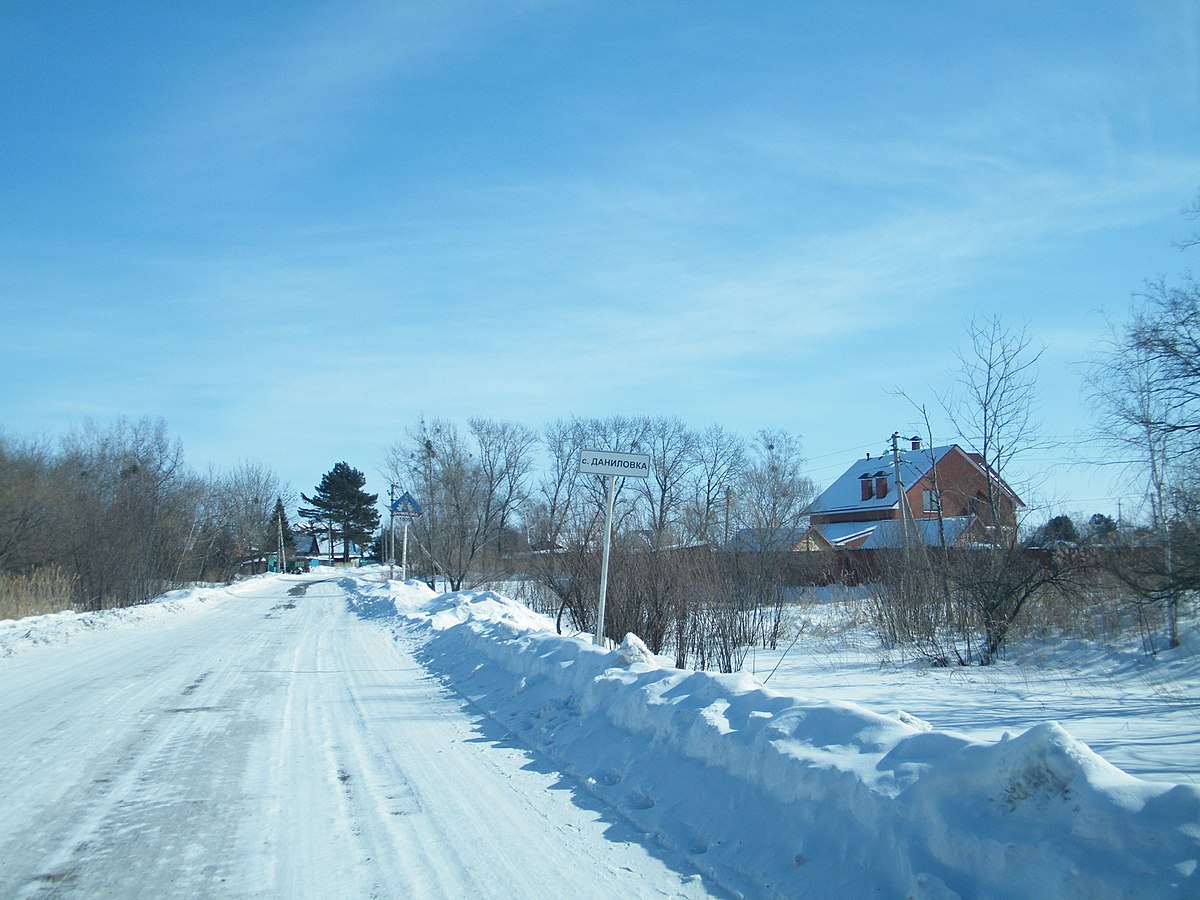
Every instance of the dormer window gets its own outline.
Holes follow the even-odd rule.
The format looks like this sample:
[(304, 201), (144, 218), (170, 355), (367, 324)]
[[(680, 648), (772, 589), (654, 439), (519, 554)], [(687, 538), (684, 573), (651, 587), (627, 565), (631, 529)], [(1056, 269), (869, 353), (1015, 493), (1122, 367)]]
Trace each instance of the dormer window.
[(875, 472), (874, 481), (874, 492), (876, 498), (882, 498), (887, 496), (889, 489), (887, 473), (883, 471)]
[(861, 500), (865, 501), (873, 498), (873, 477), (869, 472), (860, 475)]

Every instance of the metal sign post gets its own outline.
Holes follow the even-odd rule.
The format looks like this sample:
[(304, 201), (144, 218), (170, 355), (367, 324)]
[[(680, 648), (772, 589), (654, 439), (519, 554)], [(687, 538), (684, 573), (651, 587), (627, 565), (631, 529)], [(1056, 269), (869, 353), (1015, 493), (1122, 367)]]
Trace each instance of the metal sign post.
[(615, 492), (615, 477), (628, 477), (649, 478), (650, 455), (587, 450), (582, 450), (580, 460), (580, 473), (607, 476), (606, 522), (603, 545), (601, 578), (597, 612), (597, 619), (593, 642), (598, 646), (604, 646), (604, 629), (606, 598)]
[(407, 553), (408, 541), (409, 519), (405, 517), (403, 528), (402, 552), (401, 563), (401, 581), (407, 580)]

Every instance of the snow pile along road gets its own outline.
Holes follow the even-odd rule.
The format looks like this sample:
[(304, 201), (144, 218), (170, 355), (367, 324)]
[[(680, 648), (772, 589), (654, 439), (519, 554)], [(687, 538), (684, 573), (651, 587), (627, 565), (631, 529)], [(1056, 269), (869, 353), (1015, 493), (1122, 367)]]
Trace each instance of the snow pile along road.
[(196, 612), (211, 604), (217, 605), (233, 597), (245, 595), (249, 589), (248, 584), (231, 587), (195, 587), (171, 591), (147, 604), (82, 613), (65, 610), (61, 612), (17, 619), (0, 620), (0, 658), (13, 656), (36, 647), (85, 640), (85, 636), (121, 628), (152, 623), (169, 624), (173, 618)]
[(633, 635), (614, 651), (604, 651), (581, 639), (557, 636), (551, 622), (492, 592), (440, 595), (410, 584), (390, 589), (407, 625), (396, 632), (448, 685), (660, 842), (687, 855), (707, 875), (732, 890), (752, 895), (821, 896), (1200, 897), (1200, 789), (1141, 781), (1115, 768), (1053, 722), (992, 744), (937, 730), (906, 714), (882, 715), (852, 703), (822, 701), (775, 693), (747, 674), (719, 675), (664, 668)]

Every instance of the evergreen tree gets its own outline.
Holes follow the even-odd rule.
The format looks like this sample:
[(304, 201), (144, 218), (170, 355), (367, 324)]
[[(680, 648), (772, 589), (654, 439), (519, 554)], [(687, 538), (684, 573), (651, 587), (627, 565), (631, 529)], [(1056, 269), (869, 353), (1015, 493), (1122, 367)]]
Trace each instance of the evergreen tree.
[(342, 541), (344, 562), (349, 561), (350, 543), (354, 542), (362, 546), (366, 544), (379, 524), (379, 515), (375, 505), (378, 495), (366, 493), (363, 489), (365, 482), (365, 474), (343, 462), (338, 463), (324, 475), (313, 496), (301, 494), (302, 499), (311, 506), (298, 510), (301, 517), (327, 525), (335, 538)]
[(1078, 531), (1070, 517), (1066, 515), (1056, 515), (1039, 529), (1039, 543), (1046, 544), (1058, 542), (1077, 543), (1080, 539)]
[(1088, 527), (1088, 538), (1096, 540), (1106, 538), (1116, 533), (1118, 529), (1117, 523), (1108, 515), (1101, 513), (1095, 513), (1090, 517)]

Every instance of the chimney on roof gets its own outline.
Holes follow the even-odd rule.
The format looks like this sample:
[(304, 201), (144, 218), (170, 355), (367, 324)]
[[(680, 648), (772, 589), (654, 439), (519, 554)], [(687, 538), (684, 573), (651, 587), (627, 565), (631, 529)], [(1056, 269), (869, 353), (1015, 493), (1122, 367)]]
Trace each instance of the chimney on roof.
[(861, 500), (865, 501), (873, 498), (873, 477), (869, 472), (860, 475)]
[(882, 498), (887, 496), (889, 488), (887, 473), (884, 471), (875, 472), (874, 483), (875, 487), (874, 490), (876, 498)]
[(915, 435), (910, 438), (911, 442), (911, 449), (914, 451), (919, 451), (921, 448), (921, 439), (919, 435)]

